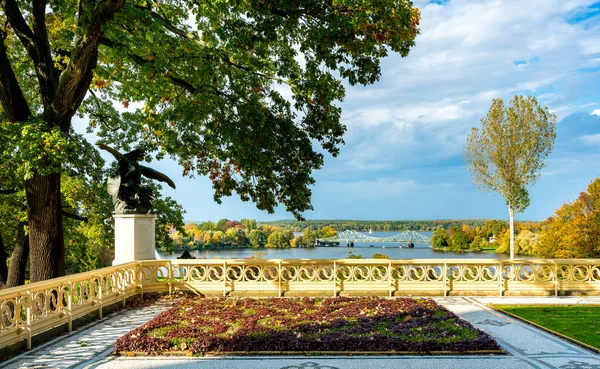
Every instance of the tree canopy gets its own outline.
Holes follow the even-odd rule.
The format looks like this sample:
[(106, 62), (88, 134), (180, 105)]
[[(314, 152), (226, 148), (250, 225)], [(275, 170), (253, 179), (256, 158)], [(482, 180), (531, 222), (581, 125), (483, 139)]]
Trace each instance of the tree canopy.
[(2, 0), (0, 43), (0, 96), (3, 146), (2, 154), (14, 164), (16, 181), (24, 188), (31, 249), (31, 276), (32, 282), (64, 274), (64, 241), (61, 207), (61, 175), (69, 168), (76, 168), (78, 176), (85, 176), (92, 148), (71, 126), (75, 113), (90, 120), (89, 130), (119, 149), (141, 148), (159, 158), (169, 155), (181, 164), (184, 174), (208, 176), (213, 184), (215, 202), (236, 192), (243, 201), (253, 200), (260, 209), (272, 211), (279, 202), (297, 217), (310, 208), (312, 171), (323, 166), (324, 151), (337, 156), (345, 129), (337, 103), (344, 98), (344, 80), (351, 84), (373, 84), (380, 76), (380, 59), (392, 51), (406, 57), (419, 31), (420, 12), (407, 0), (357, 1), (271, 0), (185, 1), (111, 0), (89, 1), (61, 0)]
[(501, 99), (494, 99), (488, 113), (481, 121), (481, 128), (473, 128), (467, 139), (463, 152), (463, 156), (472, 175), (472, 181), (480, 190), (499, 193), (505, 200), (509, 208), (510, 224), (510, 248), (511, 258), (514, 258), (514, 212), (521, 212), (528, 206), (530, 201), (527, 186), (535, 182), (544, 166), (544, 160), (552, 150), (555, 137), (556, 116), (548, 111), (547, 107), (541, 108), (534, 97), (515, 96), (507, 107)]
[(556, 210), (554, 214), (543, 223), (542, 230), (536, 252), (538, 256), (546, 258), (600, 258), (600, 178), (596, 178), (578, 198), (573, 201), (564, 204)]

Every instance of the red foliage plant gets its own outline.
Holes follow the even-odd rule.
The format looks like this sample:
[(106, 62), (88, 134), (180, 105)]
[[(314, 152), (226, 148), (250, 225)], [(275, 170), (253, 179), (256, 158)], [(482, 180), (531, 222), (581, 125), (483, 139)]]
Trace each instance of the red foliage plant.
[(225, 352), (304, 352), (308, 351), (329, 352), (442, 352), (485, 352), (501, 350), (493, 338), (459, 318), (430, 299), (417, 300), (409, 298), (339, 298), (206, 298), (182, 300), (179, 305), (158, 315), (154, 319), (121, 337), (116, 344), (116, 353), (137, 352), (151, 354), (176, 351), (194, 354), (201, 354)]

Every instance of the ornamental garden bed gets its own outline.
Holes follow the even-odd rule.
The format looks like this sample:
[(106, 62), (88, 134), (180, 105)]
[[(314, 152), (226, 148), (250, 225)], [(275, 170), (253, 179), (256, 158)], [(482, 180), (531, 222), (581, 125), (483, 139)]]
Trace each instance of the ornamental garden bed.
[(492, 337), (459, 318), (430, 299), (396, 298), (392, 299), (369, 297), (351, 298), (347, 297), (329, 298), (190, 298), (182, 300), (179, 305), (158, 315), (151, 321), (121, 337), (116, 343), (115, 353), (123, 355), (148, 355), (293, 354), (447, 354), (462, 353), (479, 354), (504, 353)]

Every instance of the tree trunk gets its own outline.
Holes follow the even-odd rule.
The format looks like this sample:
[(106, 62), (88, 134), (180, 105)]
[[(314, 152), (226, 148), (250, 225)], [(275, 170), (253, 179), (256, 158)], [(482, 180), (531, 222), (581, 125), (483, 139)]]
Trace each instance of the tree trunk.
[(508, 210), (509, 208), (510, 226), (510, 260), (514, 259), (515, 255), (514, 236), (514, 211), (513, 207), (509, 205)]
[(64, 240), (62, 226), (62, 221), (60, 187), (60, 174), (56, 173), (42, 176), (36, 173), (33, 177), (25, 182), (29, 231), (29, 239), (32, 246), (30, 252), (30, 282), (36, 282), (65, 275), (64, 262)]
[(5, 288), (8, 276), (7, 259), (7, 254), (4, 245), (3, 239), (1, 235), (0, 236), (0, 289)]
[(7, 281), (6, 286), (7, 288), (19, 286), (25, 284), (26, 268), (30, 249), (29, 240), (29, 236), (25, 234), (23, 227), (21, 227), (22, 231), (19, 231), (15, 245), (15, 247), (11, 255)]

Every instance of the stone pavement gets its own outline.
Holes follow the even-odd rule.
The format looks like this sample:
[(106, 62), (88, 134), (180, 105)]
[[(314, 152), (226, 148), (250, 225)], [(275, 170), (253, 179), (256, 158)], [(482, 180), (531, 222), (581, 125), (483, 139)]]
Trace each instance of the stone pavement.
[(0, 365), (2, 369), (32, 368), (103, 369), (190, 368), (211, 369), (362, 369), (404, 368), (495, 369), (516, 369), (525, 368), (548, 369), (552, 368), (567, 369), (600, 369), (600, 356), (521, 322), (493, 311), (487, 307), (487, 303), (522, 304), (600, 304), (600, 297), (542, 297), (538, 298), (512, 297), (495, 298), (487, 297), (440, 297), (434, 299), (447, 308), (493, 336), (506, 351), (508, 355), (490, 356), (378, 356), (331, 357), (327, 356), (245, 357), (195, 358), (167, 357), (115, 357), (110, 355), (117, 338), (148, 320), (168, 307), (164, 303), (136, 310), (115, 313), (99, 322), (58, 338)]

